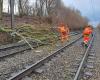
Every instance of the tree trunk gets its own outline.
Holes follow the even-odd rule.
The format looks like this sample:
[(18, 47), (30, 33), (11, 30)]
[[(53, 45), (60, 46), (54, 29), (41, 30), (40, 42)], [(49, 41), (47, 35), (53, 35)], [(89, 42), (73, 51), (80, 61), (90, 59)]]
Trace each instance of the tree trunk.
[(22, 0), (19, 0), (18, 3), (18, 4), (19, 16), (22, 17), (23, 15), (23, 11), (22, 4)]
[(2, 16), (3, 6), (3, 0), (0, 0), (0, 20), (2, 20)]
[(11, 29), (14, 29), (14, 6), (15, 0), (10, 0), (10, 8), (11, 20)]

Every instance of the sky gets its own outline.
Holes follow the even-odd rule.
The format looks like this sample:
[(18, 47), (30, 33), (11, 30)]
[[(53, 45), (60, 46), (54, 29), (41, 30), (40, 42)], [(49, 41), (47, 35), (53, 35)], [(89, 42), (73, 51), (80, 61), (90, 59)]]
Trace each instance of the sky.
[(63, 1), (65, 5), (65, 6), (69, 6), (69, 7), (77, 9), (81, 12), (82, 16), (88, 17), (87, 18), (91, 21), (89, 22), (95, 26), (100, 22), (100, 15), (99, 17), (100, 11), (100, 0), (63, 0)]

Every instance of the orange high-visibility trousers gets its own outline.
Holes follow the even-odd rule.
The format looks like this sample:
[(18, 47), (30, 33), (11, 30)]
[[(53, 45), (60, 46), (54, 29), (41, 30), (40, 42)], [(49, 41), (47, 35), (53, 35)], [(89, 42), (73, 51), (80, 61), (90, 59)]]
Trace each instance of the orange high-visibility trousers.
[(84, 37), (83, 40), (84, 43), (87, 44), (88, 44), (89, 40), (90, 42), (90, 37), (88, 36), (89, 37)]
[(63, 43), (68, 37), (66, 32), (62, 32), (60, 38), (61, 36), (61, 42)]

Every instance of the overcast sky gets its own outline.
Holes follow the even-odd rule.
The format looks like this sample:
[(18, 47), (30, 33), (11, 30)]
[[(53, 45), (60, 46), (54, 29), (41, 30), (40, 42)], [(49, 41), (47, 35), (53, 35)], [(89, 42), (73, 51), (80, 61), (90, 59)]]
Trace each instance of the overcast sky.
[(79, 10), (83, 16), (85, 16), (89, 18), (90, 22), (91, 23), (95, 25), (100, 22), (100, 14), (99, 16), (100, 12), (100, 0), (63, 0), (63, 1), (66, 6), (70, 6), (71, 7)]

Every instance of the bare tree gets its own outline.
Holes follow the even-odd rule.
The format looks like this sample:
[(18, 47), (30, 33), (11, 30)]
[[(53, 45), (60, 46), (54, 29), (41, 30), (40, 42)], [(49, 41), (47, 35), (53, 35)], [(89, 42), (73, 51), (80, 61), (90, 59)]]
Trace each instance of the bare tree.
[(10, 14), (10, 0), (8, 0), (8, 14)]
[(29, 0), (18, 0), (18, 8), (20, 17), (25, 16), (23, 15), (28, 15), (29, 9), (30, 8), (29, 5)]
[(10, 0), (10, 8), (11, 20), (11, 28), (14, 29), (14, 8), (15, 0)]
[(2, 16), (3, 8), (3, 0), (0, 0), (0, 20), (2, 20)]
[(18, 0), (18, 8), (20, 17), (22, 17), (23, 13), (22, 2), (22, 0)]
[[(64, 5), (62, 1), (63, 0), (37, 0), (33, 1), (33, 2), (30, 6), (30, 1), (32, 0), (16, 0), (17, 4), (15, 4), (19, 6), (17, 6), (18, 8), (18, 12), (20, 17), (26, 16), (30, 16), (28, 15), (33, 16), (34, 14), (34, 17), (38, 20), (44, 22), (42, 21), (46, 22), (46, 21), (51, 23), (55, 25), (60, 23), (61, 22), (62, 22), (69, 25), (71, 28), (78, 28), (82, 27), (81, 28), (87, 24), (88, 24), (88, 20), (87, 18), (82, 16), (80, 12), (81, 11), (79, 11), (75, 9), (70, 8), (65, 6)], [(2, 11), (1, 4), (0, 7), (0, 14), (2, 17)], [(2, 3), (3, 0), (0, 0), (0, 4)], [(8, 8), (9, 10), (9, 5)], [(9, 0), (8, 1), (9, 3)]]

